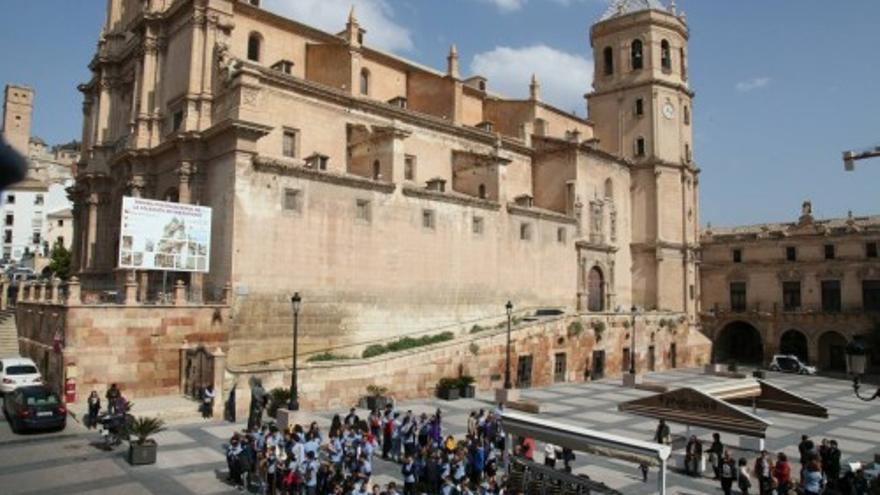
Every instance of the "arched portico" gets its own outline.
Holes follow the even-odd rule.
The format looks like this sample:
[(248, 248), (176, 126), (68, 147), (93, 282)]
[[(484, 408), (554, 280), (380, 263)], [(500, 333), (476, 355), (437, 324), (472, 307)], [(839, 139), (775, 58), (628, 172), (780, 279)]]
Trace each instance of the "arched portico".
[(804, 333), (795, 329), (790, 329), (782, 333), (779, 344), (779, 354), (791, 354), (797, 356), (802, 362), (809, 363), (808, 340)]
[(714, 363), (724, 363), (733, 361), (739, 364), (764, 364), (764, 349), (761, 334), (755, 326), (745, 321), (736, 320), (725, 324), (715, 336), (713, 349)]
[(841, 334), (835, 331), (828, 331), (819, 336), (818, 347), (818, 365), (820, 370), (844, 372), (846, 370), (845, 353), (845, 348), (847, 344), (847, 339)]

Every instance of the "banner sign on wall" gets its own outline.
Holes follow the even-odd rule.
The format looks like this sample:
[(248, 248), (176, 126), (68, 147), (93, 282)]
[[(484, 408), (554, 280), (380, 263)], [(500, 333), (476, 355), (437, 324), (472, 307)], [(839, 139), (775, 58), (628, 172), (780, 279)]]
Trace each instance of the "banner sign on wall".
[(128, 197), (123, 197), (118, 268), (141, 270), (200, 272), (208, 272), (209, 266), (212, 211), (209, 207)]

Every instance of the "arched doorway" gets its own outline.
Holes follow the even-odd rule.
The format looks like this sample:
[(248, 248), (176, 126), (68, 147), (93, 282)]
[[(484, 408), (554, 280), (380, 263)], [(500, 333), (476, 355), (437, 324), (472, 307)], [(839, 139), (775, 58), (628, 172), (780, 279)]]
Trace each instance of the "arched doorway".
[(593, 267), (590, 271), (588, 275), (587, 287), (588, 291), (588, 300), (587, 309), (591, 312), (600, 312), (604, 310), (604, 277), (600, 268), (598, 267)]
[(764, 360), (762, 338), (760, 332), (752, 325), (743, 321), (735, 321), (726, 325), (718, 334), (715, 340), (713, 353), (715, 363), (725, 363), (733, 361), (739, 364), (762, 364)]
[(845, 371), (846, 367), (845, 360), (845, 348), (847, 344), (846, 338), (839, 333), (832, 331), (828, 331), (821, 335), (819, 339), (819, 369), (826, 371)]
[(803, 363), (808, 363), (808, 345), (806, 336), (801, 332), (794, 329), (790, 329), (783, 333), (781, 337), (779, 346), (780, 354), (789, 354), (797, 356)]

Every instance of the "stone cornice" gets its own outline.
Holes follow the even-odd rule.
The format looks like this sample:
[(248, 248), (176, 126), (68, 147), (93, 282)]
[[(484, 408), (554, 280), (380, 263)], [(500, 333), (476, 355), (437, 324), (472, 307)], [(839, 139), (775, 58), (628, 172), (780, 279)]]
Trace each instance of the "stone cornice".
[(575, 217), (566, 215), (556, 212), (539, 208), (519, 206), (513, 203), (508, 203), (506, 207), (509, 214), (529, 217), (537, 219), (569, 224), (576, 225), (578, 220)]
[(586, 94), (586, 98), (591, 98), (630, 90), (647, 86), (658, 86), (662, 87), (683, 93), (693, 99), (697, 94), (687, 86), (683, 84), (674, 83), (658, 79), (651, 79), (646, 81), (630, 84), (622, 84), (603, 91), (595, 91)]
[(533, 149), (524, 145), (521, 141), (502, 136), (499, 142), (499, 135), (473, 128), (453, 124), (448, 120), (402, 108), (386, 103), (365, 98), (356, 97), (332, 87), (299, 78), (246, 61), (241, 61), (242, 67), (246, 67), (259, 74), (262, 82), (268, 82), (297, 92), (329, 101), (349, 109), (355, 109), (413, 125), (453, 135), (489, 146), (495, 146), (500, 142), (502, 148), (531, 157), (533, 153)]
[(610, 253), (614, 253), (618, 251), (619, 247), (607, 244), (599, 244), (591, 242), (587, 240), (580, 240), (575, 243), (577, 249), (582, 250), (598, 252)]
[(393, 183), (380, 182), (354, 175), (344, 175), (303, 166), (300, 161), (271, 158), (258, 155), (253, 157), (252, 162), (255, 171), (294, 177), (352, 188), (368, 190), (389, 194), (393, 192), (397, 186)]
[(405, 185), (400, 189), (405, 196), (436, 201), (489, 210), (497, 212), (500, 208), (500, 204), (493, 201), (470, 196), (458, 193), (442, 192), (420, 188), (408, 185)]

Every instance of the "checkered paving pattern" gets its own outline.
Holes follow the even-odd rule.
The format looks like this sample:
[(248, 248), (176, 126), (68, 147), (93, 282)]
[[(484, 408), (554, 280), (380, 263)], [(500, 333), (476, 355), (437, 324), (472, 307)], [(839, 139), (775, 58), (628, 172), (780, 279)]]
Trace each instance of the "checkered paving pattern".
[[(242, 424), (206, 423), (174, 427), (158, 436), (160, 450), (157, 465), (132, 468), (123, 459), (123, 448), (108, 454), (88, 444), (99, 439), (96, 433), (77, 433), (52, 437), (29, 435), (0, 442), (0, 492), (11, 495), (44, 493), (67, 494), (192, 494), (199, 495), (239, 493), (224, 483), (226, 466), (221, 446)], [(849, 382), (821, 377), (786, 375), (770, 373), (768, 381), (828, 406), (831, 417), (827, 420), (759, 410), (758, 414), (772, 423), (767, 435), (766, 446), (770, 451), (783, 451), (796, 456), (800, 435), (805, 433), (815, 438), (836, 438), (840, 444), (845, 461), (868, 460), (880, 449), (880, 418), (875, 404), (861, 402), (853, 396)], [(651, 392), (622, 388), (616, 379), (582, 384), (561, 384), (547, 388), (522, 391), (523, 397), (541, 404), (542, 415), (562, 422), (644, 440), (652, 439), (656, 421), (617, 412), (617, 403), (650, 395)], [(629, 495), (656, 494), (656, 470), (652, 470), (647, 483), (643, 483), (637, 465), (622, 461), (579, 453), (574, 469)], [(456, 401), (423, 400), (403, 403), (399, 408), (430, 413), (439, 408), (443, 411), (445, 427), (454, 434), (463, 434), (470, 410), (491, 407), (492, 393), (484, 392), (476, 398)], [(667, 479), (668, 493), (682, 495), (721, 493), (720, 486), (708, 478), (689, 478), (677, 471), (682, 455), (680, 450), (675, 453)], [(648, 375), (645, 380), (679, 386), (695, 386), (726, 381), (722, 378), (703, 375), (697, 370), (677, 370)], [(383, 483), (398, 478), (398, 466), (378, 461), (374, 465), (376, 482)], [(705, 441), (711, 437), (711, 431), (671, 424), (674, 435), (696, 434)], [(334, 411), (306, 413), (326, 430)], [(726, 445), (738, 446), (740, 439), (733, 435), (721, 434)], [(539, 446), (536, 460), (541, 461)]]

